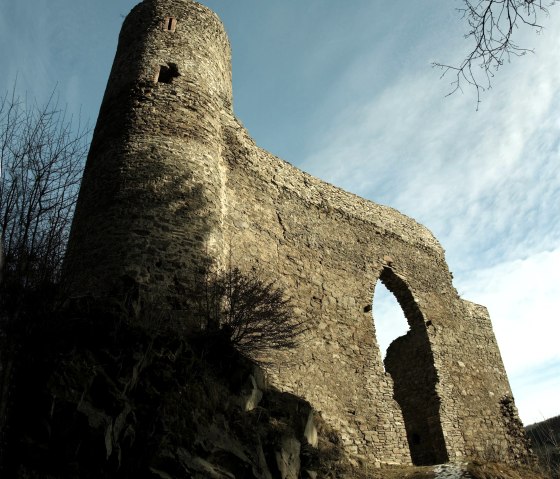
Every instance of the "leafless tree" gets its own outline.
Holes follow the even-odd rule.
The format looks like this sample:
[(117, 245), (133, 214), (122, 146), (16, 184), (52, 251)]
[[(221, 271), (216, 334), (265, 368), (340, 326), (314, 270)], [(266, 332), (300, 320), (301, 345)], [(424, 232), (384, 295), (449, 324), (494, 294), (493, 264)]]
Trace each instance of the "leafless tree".
[(204, 290), (197, 295), (199, 300), (199, 312), (202, 322), (202, 327), (210, 332), (218, 332), (223, 334), (239, 352), (257, 361), (266, 361), (265, 353), (272, 350), (293, 348), (297, 345), (301, 335), (307, 328), (305, 320), (296, 318), (291, 302), (286, 298), (284, 290), (271, 282), (263, 281), (258, 273), (244, 274), (237, 268), (232, 268), (221, 274), (207, 274), (204, 280), (198, 282)]
[(2, 288), (16, 285), (22, 290), (36, 287), (41, 284), (57, 281), (66, 244), (88, 144), (89, 129), (75, 120), (59, 105), (54, 92), (43, 106), (17, 96), (15, 84), (13, 89), (0, 98), (0, 219), (2, 247), (4, 258)]
[(432, 65), (442, 69), (442, 78), (449, 73), (455, 75), (451, 83), (452, 89), (450, 94), (462, 89), (463, 82), (476, 88), (478, 105), (482, 91), (491, 87), (491, 80), (497, 70), (513, 56), (522, 56), (533, 50), (519, 45), (514, 40), (515, 31), (524, 26), (535, 29), (539, 33), (542, 29), (541, 18), (549, 14), (548, 8), (556, 3), (556, 0), (462, 0), (463, 7), (457, 9), (469, 25), (465, 38), (474, 42), (474, 46), (460, 64), (452, 65), (436, 62)]

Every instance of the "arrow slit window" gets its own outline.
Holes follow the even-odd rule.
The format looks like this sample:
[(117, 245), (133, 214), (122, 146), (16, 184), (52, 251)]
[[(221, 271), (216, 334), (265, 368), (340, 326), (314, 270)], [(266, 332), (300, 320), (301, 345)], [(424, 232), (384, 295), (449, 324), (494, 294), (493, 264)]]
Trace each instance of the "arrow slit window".
[(177, 23), (177, 19), (173, 17), (166, 17), (163, 22), (163, 30), (173, 32), (175, 32)]

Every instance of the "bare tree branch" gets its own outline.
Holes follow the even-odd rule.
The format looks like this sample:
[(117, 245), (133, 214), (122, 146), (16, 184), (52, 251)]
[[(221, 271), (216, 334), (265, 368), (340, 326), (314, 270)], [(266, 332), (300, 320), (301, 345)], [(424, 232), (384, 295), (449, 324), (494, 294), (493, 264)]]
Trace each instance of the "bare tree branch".
[(89, 129), (68, 115), (66, 110), (60, 107), (54, 92), (45, 104), (29, 103), (17, 96), (15, 84), (12, 91), (0, 97), (0, 220), (2, 249), (4, 255), (3, 278), (3, 288), (16, 285), (23, 289), (35, 287), (45, 282), (56, 283), (65, 249), (89, 139)]
[(201, 328), (210, 332), (219, 332), (226, 335), (233, 346), (242, 354), (258, 362), (266, 362), (266, 353), (273, 350), (294, 348), (307, 328), (306, 321), (295, 316), (290, 300), (286, 298), (283, 289), (270, 282), (266, 282), (256, 274), (246, 275), (236, 268), (232, 268), (221, 274), (208, 274), (196, 285), (201, 289), (194, 294), (198, 301), (198, 314), (202, 321)]
[(465, 6), (457, 9), (466, 21), (468, 25), (468, 31), (465, 35), (466, 39), (474, 41), (474, 46), (470, 52), (459, 65), (452, 65), (436, 62), (431, 65), (442, 69), (442, 78), (451, 73), (455, 75), (451, 84), (452, 88), (448, 96), (461, 89), (464, 82), (475, 88), (477, 96), (477, 106), (480, 102), (481, 93), (491, 87), (491, 81), (496, 71), (513, 56), (522, 56), (534, 50), (518, 45), (513, 38), (516, 30), (524, 26), (532, 28), (539, 32), (544, 28), (540, 23), (540, 18), (549, 14), (548, 8), (556, 3), (556, 0), (462, 0)]

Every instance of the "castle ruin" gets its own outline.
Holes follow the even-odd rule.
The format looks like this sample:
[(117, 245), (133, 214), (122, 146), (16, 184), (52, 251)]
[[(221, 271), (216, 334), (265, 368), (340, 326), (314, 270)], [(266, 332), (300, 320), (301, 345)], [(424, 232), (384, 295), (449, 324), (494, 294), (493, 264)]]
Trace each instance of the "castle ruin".
[[(273, 386), (305, 398), (339, 432), (348, 455), (374, 463), (431, 464), (492, 453), (511, 463), (527, 459), (522, 429), (486, 308), (459, 298), (439, 243), (425, 227), (391, 208), (372, 203), (311, 176), (258, 147), (233, 114), (229, 41), (217, 15), (193, 0), (143, 0), (125, 19), (86, 165), (66, 258), (66, 275), (76, 296), (111, 296), (117, 280), (127, 279), (177, 317), (185, 310), (185, 294), (200, 268), (210, 265), (218, 270), (232, 263), (245, 271), (262, 270), (281, 285), (292, 299), (298, 315), (311, 325), (304, 342), (293, 350), (283, 352), (268, 373)], [(392, 343), (383, 365), (371, 313), (372, 296), (379, 280), (396, 296), (410, 325), (409, 332)]]

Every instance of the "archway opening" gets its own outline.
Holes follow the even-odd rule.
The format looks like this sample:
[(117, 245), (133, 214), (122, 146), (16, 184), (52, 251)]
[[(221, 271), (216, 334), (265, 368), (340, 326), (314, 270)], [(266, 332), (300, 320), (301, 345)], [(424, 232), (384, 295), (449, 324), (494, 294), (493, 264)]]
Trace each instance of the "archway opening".
[(410, 328), (407, 320), (400, 306), (395, 297), (385, 286), (382, 281), (378, 281), (375, 287), (374, 298), (372, 305), (372, 310), (376, 334), (377, 343), (379, 347), (382, 362), (384, 363), (387, 351), (391, 343), (397, 338), (406, 334)]
[[(381, 350), (385, 370), (393, 379), (393, 396), (401, 409), (404, 421), (412, 461), (416, 465), (431, 465), (446, 462), (448, 458), (440, 417), (440, 398), (436, 389), (438, 378), (424, 317), (405, 280), (395, 274), (391, 268), (384, 268), (375, 289), (372, 307), (374, 324), (378, 340)], [(389, 318), (377, 317), (388, 313)], [(376, 305), (378, 295), (381, 305)], [(396, 311), (397, 305), (401, 312)], [(392, 338), (391, 344), (386, 344)]]

